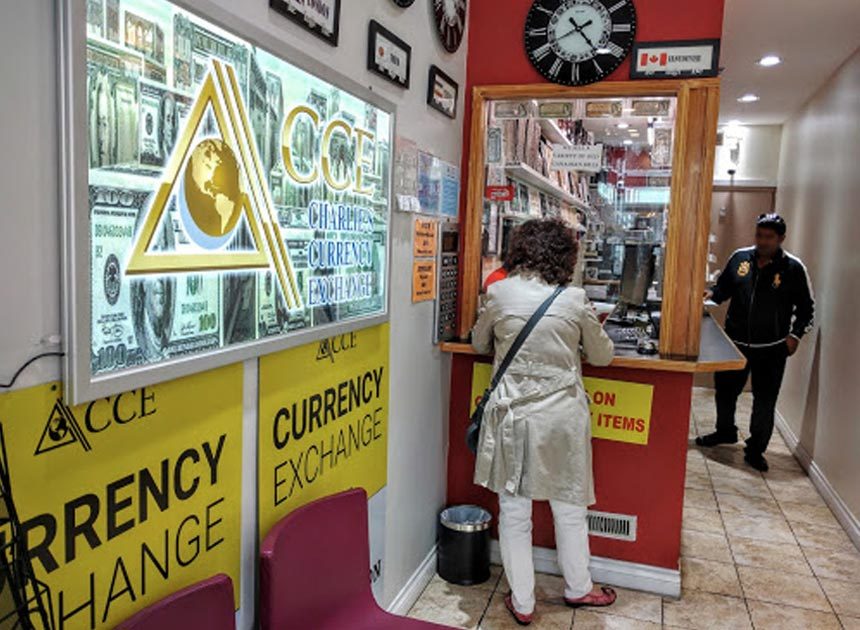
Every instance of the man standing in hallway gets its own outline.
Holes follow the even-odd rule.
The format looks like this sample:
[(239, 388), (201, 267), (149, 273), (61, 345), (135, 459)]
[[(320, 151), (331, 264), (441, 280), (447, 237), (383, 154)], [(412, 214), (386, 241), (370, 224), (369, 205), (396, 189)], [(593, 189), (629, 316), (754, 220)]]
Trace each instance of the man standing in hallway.
[(763, 214), (757, 220), (755, 246), (738, 250), (731, 257), (715, 286), (704, 296), (718, 304), (730, 299), (725, 330), (747, 359), (747, 366), (741, 370), (715, 373), (717, 419), (715, 432), (695, 439), (697, 445), (706, 447), (736, 443), (738, 438), (735, 422), (736, 403), (750, 375), (752, 379), (753, 403), (749, 437), (746, 442), (745, 461), (760, 472), (769, 469), (764, 455), (773, 431), (775, 409), (787, 358), (795, 353), (802, 336), (812, 328), (814, 305), (811, 283), (805, 267), (801, 260), (785, 252), (781, 246), (785, 239), (786, 223), (778, 214)]

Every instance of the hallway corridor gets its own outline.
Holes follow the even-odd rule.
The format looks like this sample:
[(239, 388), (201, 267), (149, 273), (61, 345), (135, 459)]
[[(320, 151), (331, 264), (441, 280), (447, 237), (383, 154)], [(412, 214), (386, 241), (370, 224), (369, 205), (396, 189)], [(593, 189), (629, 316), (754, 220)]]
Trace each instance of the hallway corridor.
[[(582, 609), (575, 612), (561, 605), (562, 579), (553, 575), (537, 576), (538, 606), (532, 628), (538, 630), (601, 629), (623, 630), (630, 629), (656, 630), (660, 628), (787, 630), (860, 630), (860, 555), (776, 431), (767, 454), (770, 471), (762, 475), (744, 464), (741, 444), (707, 450), (691, 446), (688, 454), (681, 563), (683, 596), (680, 601), (619, 588), (619, 601), (608, 610)], [(470, 588), (449, 585), (436, 576), (410, 613), (413, 617), (470, 629), (497, 630), (518, 627), (504, 608), (503, 598), (509, 589), (499, 567), (494, 567), (493, 577), (487, 584)], [(709, 390), (695, 390), (689, 438), (714, 430), (713, 396)], [(749, 393), (738, 402), (741, 435), (745, 437), (751, 403)]]

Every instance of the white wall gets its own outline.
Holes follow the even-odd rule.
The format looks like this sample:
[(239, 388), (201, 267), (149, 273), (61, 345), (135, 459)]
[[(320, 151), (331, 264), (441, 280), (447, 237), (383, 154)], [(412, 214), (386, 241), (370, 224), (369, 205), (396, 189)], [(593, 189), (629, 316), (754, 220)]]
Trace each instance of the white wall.
[[(728, 169), (735, 169), (734, 183), (741, 185), (757, 185), (774, 186), (777, 180), (780, 156), (782, 129), (781, 125), (747, 125), (731, 126), (725, 125), (720, 127), (724, 139), (723, 144), (716, 149), (714, 179), (724, 184), (730, 180)], [(737, 164), (732, 161), (729, 145), (732, 138), (738, 138), (740, 143)]]
[[(57, 179), (58, 137), (55, 0), (0, 0), (0, 148), (0, 218), (0, 268), (3, 274), (0, 297), (3, 308), (0, 329), (0, 381), (6, 381), (27, 358), (48, 348), (42, 340), (60, 331), (60, 251)], [(391, 601), (435, 543), (437, 512), (444, 502), (450, 360), (432, 347), (432, 303), (411, 305), (411, 217), (394, 213), (392, 229), (393, 250), (391, 345), (391, 383), (386, 561), (386, 601)], [(462, 116), (466, 44), (454, 55), (447, 54), (438, 42), (430, 19), (430, 2), (418, 2), (404, 11), (389, 0), (343, 0), (339, 47), (333, 48), (269, 10), (266, 0), (214, 0), (226, 10), (274, 34), (313, 57), (397, 103), (397, 133), (417, 141), (420, 147), (456, 164), (461, 158), (462, 117), (452, 121), (425, 106), (428, 65), (434, 62), (461, 85), (459, 112)], [(406, 92), (369, 73), (365, 68), (367, 24), (373, 17), (412, 45), (412, 87)], [(23, 387), (59, 378), (59, 362), (46, 358), (29, 367), (17, 385)], [(250, 448), (255, 438), (256, 378), (248, 378), (255, 366), (246, 364), (246, 439)], [(256, 483), (252, 449), (246, 449), (246, 486)], [(246, 597), (240, 619), (242, 627), (250, 627), (253, 606)], [(253, 536), (246, 540), (249, 562), (253, 553)]]
[(837, 72), (805, 107), (785, 124), (776, 207), (785, 215), (789, 228), (787, 248), (806, 262), (816, 294), (816, 329), (803, 342), (797, 355), (790, 360), (778, 408), (803, 445), (860, 524), (860, 423), (858, 419), (860, 392), (857, 387), (860, 345), (857, 322), (860, 307), (860, 217), (857, 204), (860, 199), (860, 116), (860, 54), (859, 50)]

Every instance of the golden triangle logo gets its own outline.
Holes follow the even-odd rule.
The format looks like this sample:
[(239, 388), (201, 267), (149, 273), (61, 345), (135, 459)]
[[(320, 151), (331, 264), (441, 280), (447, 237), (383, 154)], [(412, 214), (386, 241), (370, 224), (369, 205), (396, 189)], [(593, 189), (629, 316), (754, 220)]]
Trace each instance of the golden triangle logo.
[[(291, 260), (280, 232), (274, 206), (253, 138), (241, 92), (232, 66), (211, 59), (210, 70), (201, 87), (141, 228), (136, 237), (126, 271), (130, 275), (258, 269), (273, 269), (288, 309), (300, 309), (303, 305)], [(195, 248), (189, 252), (152, 250), (172, 198), (176, 200), (182, 224)], [(225, 248), (233, 238), (243, 219), (249, 230), (253, 247), (245, 251), (230, 251)], [(203, 133), (208, 113), (214, 117), (217, 134)]]
[(86, 452), (91, 451), (91, 446), (84, 432), (78, 423), (72, 411), (62, 400), (58, 399), (51, 411), (34, 454), (39, 455), (70, 444), (78, 443)]

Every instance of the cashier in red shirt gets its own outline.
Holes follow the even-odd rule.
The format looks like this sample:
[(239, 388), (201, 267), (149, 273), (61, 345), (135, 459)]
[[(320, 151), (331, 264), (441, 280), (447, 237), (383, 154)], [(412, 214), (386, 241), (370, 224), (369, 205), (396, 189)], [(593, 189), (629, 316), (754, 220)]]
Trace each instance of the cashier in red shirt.
[(482, 291), (484, 293), (486, 293), (490, 285), (501, 280), (507, 279), (508, 273), (504, 266), (493, 271), (486, 279), (483, 284)]

